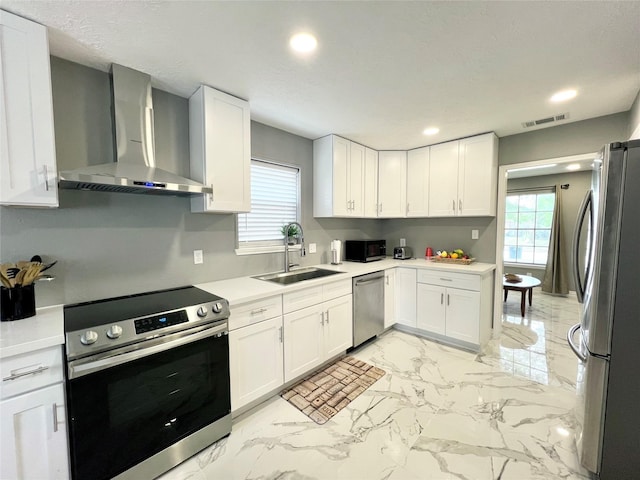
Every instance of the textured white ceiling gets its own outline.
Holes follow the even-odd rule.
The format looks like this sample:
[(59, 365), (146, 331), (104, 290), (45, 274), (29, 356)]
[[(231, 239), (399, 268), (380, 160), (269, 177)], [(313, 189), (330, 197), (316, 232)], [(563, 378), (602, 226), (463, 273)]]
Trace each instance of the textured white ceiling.
[[(405, 149), (489, 131), (502, 136), (524, 132), (521, 123), (568, 111), (573, 121), (629, 110), (640, 87), (640, 2), (421, 2), (377, 1), (338, 2), (97, 1), (45, 1), (2, 0), (2, 8), (49, 26), (51, 54), (106, 71), (112, 61), (150, 74), (156, 87), (188, 98), (201, 82), (251, 101), (252, 119), (313, 139), (333, 132), (377, 149)], [(302, 28), (318, 36), (319, 50), (309, 59), (296, 58), (287, 48), (288, 37)], [(553, 92), (570, 87), (578, 89), (579, 97), (560, 106), (547, 102)], [(432, 124), (440, 127), (440, 134), (426, 138), (421, 131)]]

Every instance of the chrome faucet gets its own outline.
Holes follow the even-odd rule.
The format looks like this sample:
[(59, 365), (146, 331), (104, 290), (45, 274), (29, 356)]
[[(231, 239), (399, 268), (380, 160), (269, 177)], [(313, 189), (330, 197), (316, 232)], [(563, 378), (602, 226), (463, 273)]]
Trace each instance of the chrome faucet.
[[(284, 230), (285, 232), (289, 232), (289, 227), (294, 225), (298, 227), (299, 233), (295, 236), (299, 236), (301, 243), (301, 247), (300, 256), (302, 257), (306, 255), (306, 251), (305, 249), (303, 228), (300, 223), (296, 222), (292, 222), (287, 224)], [(289, 251), (288, 240), (289, 236), (285, 234), (284, 239), (284, 272), (289, 272), (290, 268), (289, 259)]]

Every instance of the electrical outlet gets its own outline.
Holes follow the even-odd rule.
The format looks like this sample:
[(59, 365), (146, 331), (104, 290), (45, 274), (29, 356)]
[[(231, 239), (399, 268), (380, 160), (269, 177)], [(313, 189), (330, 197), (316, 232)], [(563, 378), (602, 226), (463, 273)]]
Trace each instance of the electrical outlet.
[(309, 246), (309, 253), (316, 253), (317, 249), (317, 247), (316, 243), (310, 243)]
[(193, 258), (194, 264), (203, 264), (203, 250), (194, 250), (193, 253)]
[(402, 247), (406, 246), (406, 239), (404, 238), (400, 238), (400, 245), (398, 245)]
[(532, 272), (526, 272), (527, 277), (528, 276), (532, 276)]
[(471, 236), (471, 237), (473, 240), (477, 240), (479, 237), (479, 230), (477, 229), (472, 229)]

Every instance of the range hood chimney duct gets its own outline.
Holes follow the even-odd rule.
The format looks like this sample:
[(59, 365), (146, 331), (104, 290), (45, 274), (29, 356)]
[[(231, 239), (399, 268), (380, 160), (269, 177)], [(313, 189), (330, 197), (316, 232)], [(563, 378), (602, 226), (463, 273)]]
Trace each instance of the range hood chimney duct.
[(151, 82), (151, 76), (113, 63), (111, 70), (112, 118), (115, 162), (88, 167), (59, 173), (59, 184), (60, 188), (143, 194), (155, 194), (179, 196), (189, 196), (213, 193), (212, 188), (156, 167), (155, 160), (154, 119)]

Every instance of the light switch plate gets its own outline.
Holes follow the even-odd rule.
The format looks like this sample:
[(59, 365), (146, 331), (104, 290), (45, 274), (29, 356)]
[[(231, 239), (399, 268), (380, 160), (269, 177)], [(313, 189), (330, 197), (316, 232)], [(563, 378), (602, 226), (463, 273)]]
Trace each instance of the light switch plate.
[(471, 237), (473, 240), (477, 240), (479, 237), (479, 230), (477, 229), (472, 229), (471, 236)]
[(316, 253), (317, 249), (317, 247), (316, 243), (310, 243), (309, 246), (309, 253)]
[(193, 253), (193, 258), (194, 264), (203, 264), (203, 250), (194, 250)]
[(404, 238), (400, 238), (400, 246), (402, 247), (406, 246), (406, 239)]

